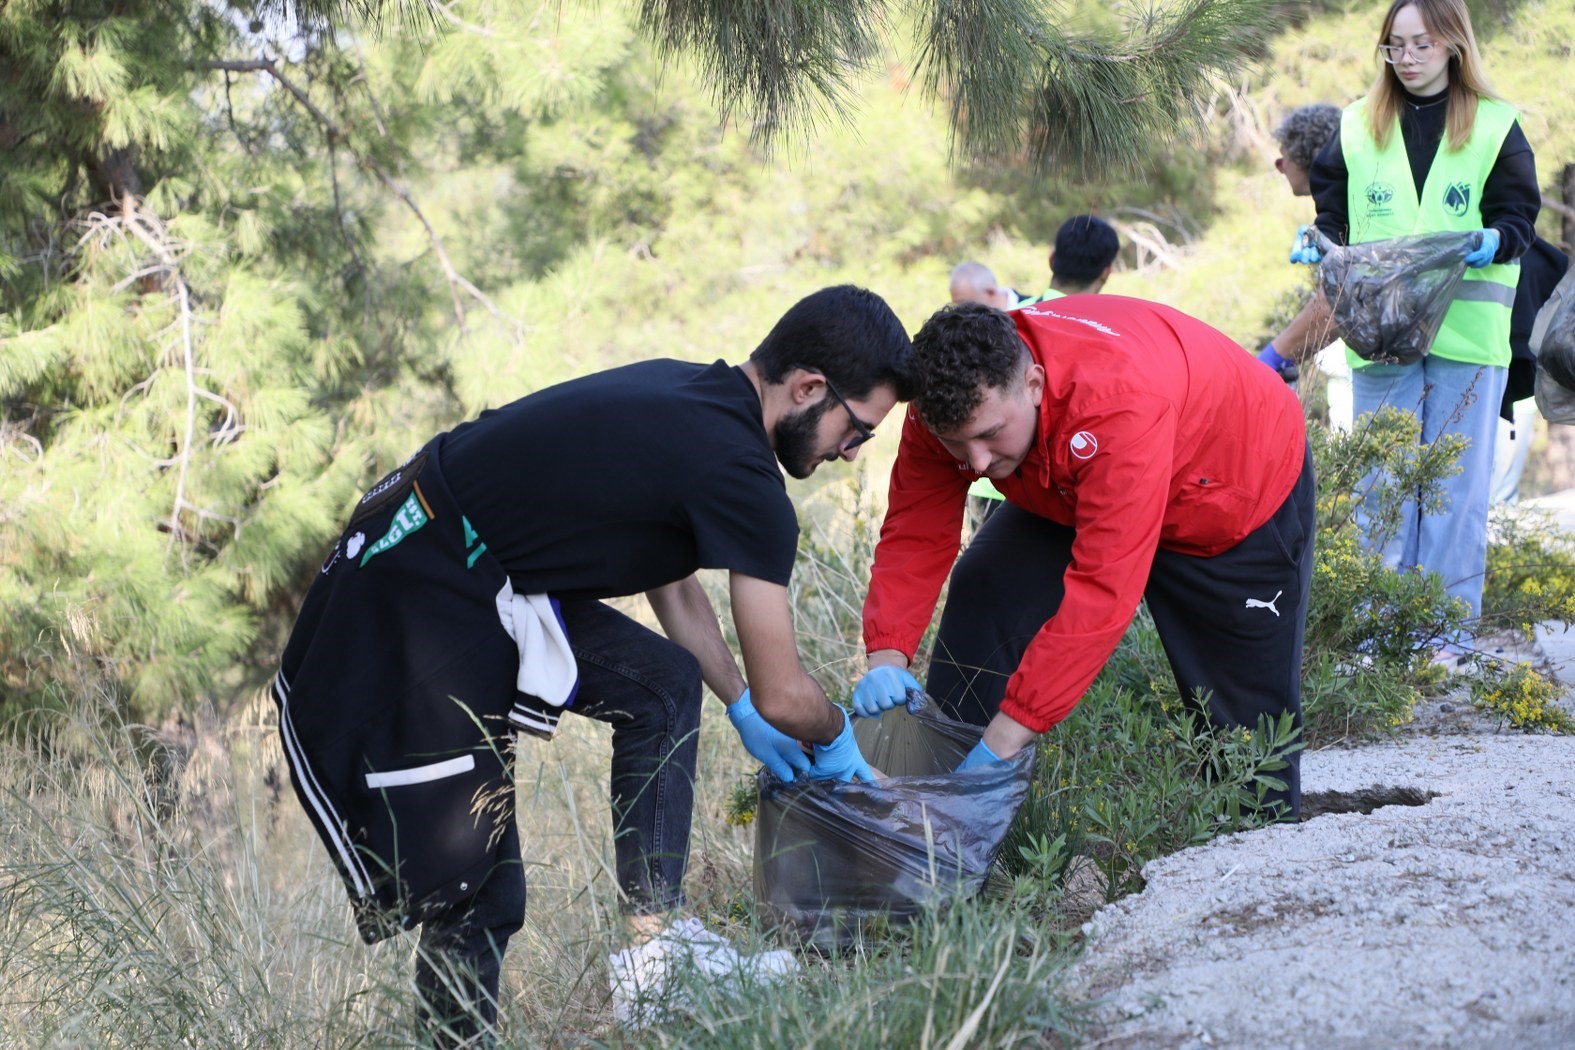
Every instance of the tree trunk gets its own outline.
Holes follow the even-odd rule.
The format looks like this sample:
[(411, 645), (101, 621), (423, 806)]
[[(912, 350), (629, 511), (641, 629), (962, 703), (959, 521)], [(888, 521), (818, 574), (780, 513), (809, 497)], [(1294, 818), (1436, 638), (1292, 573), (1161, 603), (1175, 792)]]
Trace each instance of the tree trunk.
[(132, 152), (127, 147), (108, 151), (105, 156), (89, 159), (86, 164), (89, 176), (99, 200), (117, 205), (128, 197), (141, 197), (143, 183)]

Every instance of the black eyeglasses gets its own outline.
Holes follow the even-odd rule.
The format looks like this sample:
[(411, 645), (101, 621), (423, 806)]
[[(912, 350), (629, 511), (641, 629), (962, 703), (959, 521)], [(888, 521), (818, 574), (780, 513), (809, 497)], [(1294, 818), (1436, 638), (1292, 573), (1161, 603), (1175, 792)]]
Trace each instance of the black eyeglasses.
[(874, 437), (874, 429), (861, 420), (857, 416), (829, 379), (822, 376), (828, 391), (847, 414), (856, 435), (840, 447), (843, 452), (857, 447), (870, 440)]

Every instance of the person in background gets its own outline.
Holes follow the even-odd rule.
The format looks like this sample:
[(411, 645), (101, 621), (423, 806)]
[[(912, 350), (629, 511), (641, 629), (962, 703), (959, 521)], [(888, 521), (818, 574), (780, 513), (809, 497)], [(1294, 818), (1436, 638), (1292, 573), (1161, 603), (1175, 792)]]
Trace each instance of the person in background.
[[(1329, 309), (1319, 293), (1314, 293), (1288, 325), (1258, 353), (1258, 359), (1276, 370), (1288, 383), (1298, 380), (1301, 363), (1315, 353), (1318, 366), (1325, 376), (1330, 428), (1347, 432), (1352, 424), (1351, 371), (1343, 342), (1332, 339)], [(1273, 132), (1281, 153), (1274, 162), (1295, 197), (1310, 197), (1309, 170), (1317, 153), (1338, 133), (1342, 111), (1333, 105), (1321, 103), (1302, 106), (1290, 112)]]
[[(295, 790), (346, 883), (363, 936), (369, 942), (421, 923), (416, 975), (424, 1028), (438, 1046), (490, 1044), (496, 1019), (502, 955), (524, 918), (526, 885), (513, 792), (515, 730), (550, 740), (564, 710), (612, 725), (610, 775), (616, 877), (632, 937), (653, 937), (683, 900), (703, 683), (721, 700), (746, 749), (779, 776), (871, 780), (844, 710), (799, 665), (787, 587), (797, 550), (798, 522), (781, 474), (806, 479), (823, 463), (852, 459), (897, 402), (911, 395), (911, 342), (883, 299), (864, 289), (839, 285), (805, 297), (787, 311), (743, 365), (648, 360), (550, 386), (442, 434), (364, 495), (310, 587), (282, 657), (272, 689)], [(701, 567), (728, 570), (732, 612), (749, 688), (696, 573)], [(644, 593), (664, 635), (645, 627), (603, 600)]]
[[(949, 592), (928, 674), (929, 692), (947, 715), (986, 727), (982, 743), (962, 763), (961, 770), (1011, 756), (1068, 715), (1115, 649), (1141, 602), (1146, 600), (1184, 699), (1200, 699), (1210, 725), (1255, 727), (1261, 717), (1288, 717), (1299, 732), (1303, 635), (1314, 550), (1314, 481), (1303, 410), (1293, 391), (1222, 333), (1170, 307), (1131, 298), (1085, 294), (1004, 313), (972, 303), (946, 307), (930, 318), (913, 340), (919, 387), (905, 419), (863, 613), (869, 668), (853, 689), (856, 713), (876, 717), (921, 686), (908, 669), (957, 554), (965, 494), (974, 477), (990, 477), (1008, 500), (967, 548), (988, 587), (955, 585)], [(1294, 820), (1300, 795), (1297, 754), (1288, 753), (1285, 790), (1269, 795)]]
[[(1498, 412), (1511, 356), (1509, 331), (1521, 256), (1532, 243), (1540, 199), (1534, 156), (1513, 107), (1493, 93), (1486, 78), (1463, 0), (1395, 0), (1387, 10), (1377, 41), (1378, 76), (1367, 96), (1343, 110), (1340, 133), (1321, 150), (1309, 172), (1319, 230), (1336, 243), (1359, 243), (1447, 230), (1480, 235), (1464, 258), (1469, 270), (1426, 357), (1406, 365), (1368, 363), (1352, 357), (1354, 413), (1359, 418), (1387, 406), (1417, 415), (1425, 445), (1449, 434), (1465, 439), (1459, 473), (1442, 481), (1442, 507), (1430, 513), (1417, 498), (1407, 501), (1395, 535), (1365, 537), (1391, 568), (1415, 567), (1437, 573), (1474, 618), (1480, 614), (1487, 546), (1487, 517)], [(1434, 661), (1455, 670), (1469, 651), (1473, 637), (1466, 631), (1435, 640)], [(1321, 257), (1316, 245), (1299, 248), (1292, 261), (1317, 262)], [(1370, 477), (1360, 491), (1375, 490)]]
[(955, 303), (968, 301), (983, 303), (998, 309), (1009, 310), (1018, 305), (1019, 295), (1013, 290), (999, 285), (992, 271), (980, 262), (968, 261), (956, 266), (951, 272), (949, 286), (951, 302)]
[(1520, 261), (1520, 275), (1511, 316), (1510, 341), (1512, 354), (1497, 427), (1490, 497), (1493, 504), (1513, 504), (1518, 502), (1520, 484), (1534, 432), (1537, 413), (1534, 397), (1536, 362), (1529, 344), (1531, 332), (1538, 313), (1568, 269), (1569, 257), (1557, 247), (1537, 236)]
[(1110, 277), (1120, 246), (1117, 231), (1108, 222), (1093, 215), (1078, 215), (1067, 220), (1058, 228), (1048, 262), (1051, 272), (1050, 286), (1038, 296), (1018, 303), (1019, 307), (1052, 300), (1065, 295), (1098, 293)]

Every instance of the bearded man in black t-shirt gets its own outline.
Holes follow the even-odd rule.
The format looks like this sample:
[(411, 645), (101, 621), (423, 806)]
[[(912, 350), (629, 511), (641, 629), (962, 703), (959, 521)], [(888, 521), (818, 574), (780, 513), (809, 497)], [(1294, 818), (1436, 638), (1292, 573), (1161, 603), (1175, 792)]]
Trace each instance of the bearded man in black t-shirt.
[[(885, 302), (867, 290), (838, 285), (795, 303), (743, 365), (645, 361), (548, 387), (440, 435), (363, 497), (304, 602), (273, 687), (294, 786), (346, 883), (367, 941), (422, 923), (417, 975), (427, 1028), (437, 1043), (466, 1040), (493, 1028), (503, 947), (524, 921), (525, 885), (513, 799), (513, 730), (550, 738), (564, 710), (612, 724), (611, 786), (617, 877), (634, 928), (647, 930), (682, 903), (703, 683), (720, 697), (749, 752), (783, 778), (870, 779), (843, 711), (799, 664), (787, 591), (799, 528), (781, 473), (805, 479), (824, 461), (852, 460), (898, 401), (910, 398), (910, 338)], [(741, 673), (695, 572), (702, 568), (728, 570), (732, 613), (744, 665)], [(645, 593), (666, 637), (603, 603), (603, 599)]]

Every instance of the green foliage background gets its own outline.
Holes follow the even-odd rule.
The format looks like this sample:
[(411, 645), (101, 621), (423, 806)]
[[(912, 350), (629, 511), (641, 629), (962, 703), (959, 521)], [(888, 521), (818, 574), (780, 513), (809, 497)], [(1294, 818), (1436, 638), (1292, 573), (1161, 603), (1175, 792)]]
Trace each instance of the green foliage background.
[[(1023, 291), (1046, 282), (1045, 247), (1064, 216), (1092, 208), (1120, 223), (1130, 244), (1109, 291), (1169, 301), (1255, 348), (1292, 306), (1308, 278), (1283, 260), (1290, 233), (1311, 214), (1273, 171), (1271, 128), (1295, 104), (1356, 98), (1377, 68), (1371, 51), (1382, 2), (1283, 4), (1286, 24), (1241, 84), (1220, 87), (1203, 141), (1156, 146), (1143, 163), (1096, 178), (1035, 170), (1026, 153), (979, 162), (956, 155), (945, 109), (923, 103), (914, 56), (887, 52), (848, 93), (857, 108), (767, 156), (741, 124), (721, 121), (700, 76), (682, 59), (661, 63), (619, 4), (470, 2), (451, 5), (442, 32), (417, 20), (296, 34), (263, 18), (248, 24), (215, 4), (138, 9), (84, 1), (0, 7), (0, 145), (0, 488), (0, 705), (70, 704), (87, 678), (115, 685), (138, 717), (152, 718), (208, 699), (227, 705), (266, 678), (305, 582), (356, 492), (436, 431), (560, 379), (636, 358), (741, 359), (797, 296), (845, 280), (878, 290), (914, 330), (943, 299), (950, 266), (977, 257)], [(1472, 4), (1488, 68), (1501, 92), (1522, 107), (1547, 191), (1575, 153), (1575, 97), (1565, 89), (1575, 14), (1566, 3), (1502, 0)], [(881, 441), (855, 483), (832, 469), (794, 490), (810, 517), (860, 482), (879, 499), (892, 442)], [(1069, 27), (1119, 35), (1139, 10), (1079, 2), (1064, 9)], [(106, 206), (123, 191), (143, 200), (130, 214)]]
[[(1254, 348), (1294, 307), (1308, 276), (1283, 262), (1290, 233), (1311, 214), (1273, 171), (1271, 128), (1295, 104), (1354, 99), (1370, 80), (1381, 0), (1290, 2), (1262, 60), (1206, 107), (1207, 136), (1138, 143), (1139, 164), (1095, 178), (1034, 166), (1030, 148), (981, 161), (962, 154), (912, 55), (888, 52), (846, 94), (857, 108), (765, 153), (742, 118), (722, 121), (703, 77), (681, 59), (664, 67), (632, 23), (631, 4), (465, 0), (443, 6), (442, 34), (418, 18), (301, 32), (255, 15), (286, 3), (0, 0), (0, 721), (0, 827), (4, 827), (1, 1044), (400, 1046), (413, 1043), (409, 940), (362, 946), (329, 865), (290, 790), (263, 683), (325, 547), (360, 490), (436, 431), (564, 377), (643, 356), (741, 359), (796, 297), (838, 280), (874, 287), (914, 330), (943, 299), (950, 266), (977, 257), (1024, 291), (1044, 284), (1047, 242), (1065, 215), (1093, 208), (1118, 222), (1129, 245), (1110, 291), (1171, 301)], [(644, 1034), (623, 1034), (608, 1019), (604, 958), (616, 945), (617, 890), (608, 877), (604, 726), (575, 719), (551, 746), (523, 743), (518, 776), (533, 901), (505, 980), (506, 1045), (1010, 1045), (1073, 1039), (1080, 1019), (1056, 988), (1073, 932), (1094, 904), (1137, 888), (1146, 859), (1265, 819), (1251, 811), (1287, 727), (1197, 735), (1150, 627), (1139, 619), (1101, 679), (1043, 751), (1035, 792), (1002, 857), (1005, 891), (869, 942), (852, 961), (808, 960), (802, 980), (747, 995), (697, 981), (695, 1016)], [(1304, 693), (1312, 745), (1392, 730), (1430, 684), (1415, 645), (1453, 615), (1434, 580), (1386, 572), (1357, 546), (1336, 479), (1405, 445), (1398, 420), (1343, 439), (1314, 435), (1325, 491)], [(855, 465), (791, 486), (806, 522), (793, 587), (803, 661), (837, 694), (861, 665), (857, 617), (894, 443), (884, 431)], [(1471, 4), (1491, 74), (1524, 113), (1548, 195), (1575, 154), (1575, 98), (1567, 89), (1575, 13), (1566, 0), (1484, 0)], [(737, 941), (762, 944), (749, 901), (750, 839), (722, 822), (724, 786), (753, 765), (708, 704), (689, 883), (696, 912)], [(1489, 564), (1487, 615), (1509, 626), (1571, 615), (1575, 554), (1567, 537), (1520, 520), (1503, 528)], [(1548, 683), (1523, 665), (1477, 679), (1472, 700), (1512, 727), (1568, 731)], [(1120, 37), (1147, 8), (1080, 0), (1053, 8), (1069, 30)], [(1430, 457), (1414, 466), (1421, 481), (1449, 468)]]

